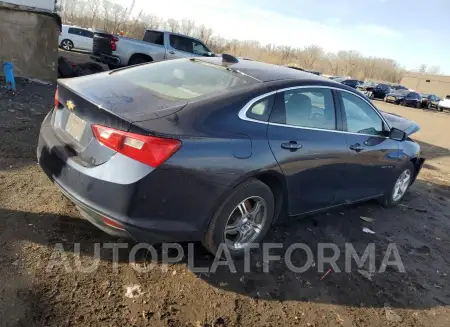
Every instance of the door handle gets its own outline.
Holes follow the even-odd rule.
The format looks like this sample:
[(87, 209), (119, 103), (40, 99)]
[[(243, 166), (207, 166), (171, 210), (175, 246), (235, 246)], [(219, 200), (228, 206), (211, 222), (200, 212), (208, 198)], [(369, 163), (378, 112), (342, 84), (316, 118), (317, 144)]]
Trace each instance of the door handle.
[(297, 143), (296, 141), (291, 141), (287, 143), (282, 143), (281, 146), (284, 150), (285, 149), (292, 151), (295, 151), (302, 148), (302, 145)]
[(170, 54), (174, 55), (176, 53), (173, 51), (169, 51), (169, 55)]
[(357, 144), (351, 145), (349, 147), (350, 149), (357, 152), (361, 152), (364, 149), (359, 143), (355, 143)]

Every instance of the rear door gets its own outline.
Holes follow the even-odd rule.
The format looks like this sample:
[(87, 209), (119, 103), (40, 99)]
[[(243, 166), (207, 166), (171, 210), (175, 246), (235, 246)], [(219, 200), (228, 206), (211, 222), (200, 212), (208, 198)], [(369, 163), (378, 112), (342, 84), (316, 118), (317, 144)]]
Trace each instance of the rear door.
[(346, 130), (347, 156), (346, 182), (343, 188), (338, 191), (337, 200), (341, 203), (358, 200), (383, 194), (395, 177), (395, 171), (399, 162), (399, 142), (392, 140), (388, 137), (389, 133), (389, 127), (375, 108), (366, 100), (362, 97), (353, 93), (343, 91), (339, 91), (341, 98), (340, 104), (342, 107), (344, 129)]
[(93, 46), (93, 40), (94, 34), (92, 31), (86, 30), (82, 30), (83, 49), (88, 50), (91, 52), (92, 52)]
[(336, 107), (334, 103), (333, 93), (332, 89), (321, 87), (298, 87), (277, 93), (274, 106), (270, 117), (268, 129), (268, 138), (271, 149), (286, 178), (289, 196), (289, 213), (293, 215), (310, 212), (332, 206), (335, 202), (335, 193), (342, 187), (347, 148), (345, 134), (338, 130), (341, 124), (340, 115), (336, 115)]
[(82, 29), (72, 27), (68, 29), (69, 39), (73, 42), (74, 46), (74, 48), (83, 48), (84, 44), (84, 41), (82, 35), (81, 37), (82, 31)]

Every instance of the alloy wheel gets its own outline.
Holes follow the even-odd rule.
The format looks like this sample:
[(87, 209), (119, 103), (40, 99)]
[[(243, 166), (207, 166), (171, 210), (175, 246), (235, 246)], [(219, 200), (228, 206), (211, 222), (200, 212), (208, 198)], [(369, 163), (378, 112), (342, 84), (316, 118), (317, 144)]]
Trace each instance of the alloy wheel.
[(411, 173), (409, 169), (406, 169), (399, 177), (396, 182), (394, 186), (394, 189), (392, 197), (393, 201), (396, 202), (400, 200), (403, 197), (407, 190), (410, 184), (411, 180)]
[(72, 49), (72, 45), (70, 41), (68, 40), (64, 40), (62, 43), (62, 45), (63, 49), (67, 50), (71, 50)]
[(267, 205), (265, 200), (257, 195), (244, 200), (237, 205), (232, 212), (229, 217), (225, 227), (224, 236), (225, 241), (229, 248), (236, 250), (245, 248), (250, 244), (255, 241), (263, 229), (267, 219)]

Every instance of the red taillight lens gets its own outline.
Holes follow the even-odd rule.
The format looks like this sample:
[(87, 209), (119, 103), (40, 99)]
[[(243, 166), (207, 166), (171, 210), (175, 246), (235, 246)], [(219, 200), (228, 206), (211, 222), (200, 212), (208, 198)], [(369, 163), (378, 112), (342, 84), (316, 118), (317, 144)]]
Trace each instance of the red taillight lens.
[(111, 41), (111, 43), (112, 51), (116, 51), (117, 49), (117, 42), (120, 40), (116, 37), (114, 35)]
[(58, 109), (60, 105), (59, 98), (59, 93), (57, 88), (56, 90), (54, 100), (54, 107), (55, 105), (54, 109)]
[(181, 146), (181, 142), (175, 139), (171, 139), (148, 136), (126, 132), (99, 125), (92, 125), (92, 129), (95, 136), (100, 143), (118, 152), (131, 158), (156, 168), (164, 162), (176, 152)]
[(103, 216), (101, 217), (105, 224), (109, 226), (117, 229), (124, 230), (123, 226), (119, 223), (113, 220)]

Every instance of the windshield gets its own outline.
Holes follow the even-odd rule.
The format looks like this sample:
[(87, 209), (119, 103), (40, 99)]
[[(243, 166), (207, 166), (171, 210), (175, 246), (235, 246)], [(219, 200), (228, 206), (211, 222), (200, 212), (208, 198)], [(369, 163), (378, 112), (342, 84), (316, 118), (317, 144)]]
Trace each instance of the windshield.
[(446, 100), (450, 99), (450, 95), (446, 95), (445, 99), (448, 99)]
[(171, 60), (143, 65), (114, 72), (119, 77), (134, 85), (145, 88), (162, 97), (170, 100), (193, 99), (210, 94), (222, 92), (242, 85), (259, 83), (259, 81), (248, 76), (235, 72), (230, 71), (223, 67), (202, 62), (198, 60), (180, 59), (178, 60)]

